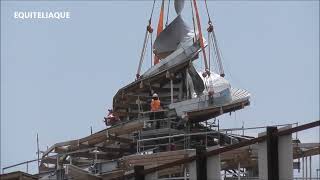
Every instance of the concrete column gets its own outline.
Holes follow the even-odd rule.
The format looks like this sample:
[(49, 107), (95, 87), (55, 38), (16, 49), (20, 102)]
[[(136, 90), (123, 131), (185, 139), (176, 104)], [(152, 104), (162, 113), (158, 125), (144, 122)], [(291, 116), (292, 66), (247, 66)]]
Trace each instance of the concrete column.
[(187, 180), (187, 172), (185, 167), (184, 170), (184, 180)]
[[(217, 156), (213, 156), (207, 157), (207, 179), (210, 180), (221, 180), (221, 170), (220, 155), (215, 155)], [(207, 151), (211, 151), (212, 150), (217, 149), (220, 147), (218, 146), (208, 147)]]
[[(271, 145), (274, 147), (268, 147), (267, 145), (267, 141), (259, 143), (258, 146), (258, 157), (259, 179), (263, 180), (270, 179), (293, 179), (293, 154), (292, 139), (292, 135), (290, 134), (291, 135), (279, 136), (278, 138), (277, 149), (272, 149), (277, 146)], [(270, 160), (270, 156), (268, 160), (268, 149), (272, 151), (277, 151), (278, 155), (278, 160), (276, 165), (270, 166), (270, 163), (269, 166), (270, 168), (268, 169), (268, 164)], [(270, 172), (270, 170), (274, 170), (278, 171), (278, 173), (279, 177), (268, 177), (268, 171)], [(279, 131), (281, 131), (285, 129), (291, 128), (291, 126), (287, 126), (278, 130)], [(267, 133), (263, 132), (265, 133), (260, 133), (259, 136), (265, 135)], [(304, 175), (304, 168), (302, 168), (302, 172)], [(304, 165), (304, 162), (302, 162), (302, 165)], [(270, 145), (271, 143), (272, 145), (272, 139), (270, 144), (269, 140)], [(278, 168), (276, 169), (273, 168)]]
[(189, 180), (197, 180), (197, 172), (196, 165), (196, 161), (194, 161), (188, 164), (189, 174)]
[[(267, 162), (267, 145), (266, 141), (265, 141), (258, 144), (258, 162), (259, 176), (259, 180), (266, 180), (268, 179)], [(262, 136), (266, 134), (267, 133), (259, 133), (258, 137), (259, 136)]]
[(157, 180), (158, 178), (157, 172), (155, 172), (153, 173), (148, 174), (145, 176), (145, 180)]
[[(189, 180), (197, 180), (197, 174), (196, 161), (194, 161), (188, 164), (189, 176)], [(191, 152), (189, 155), (191, 156), (196, 154), (196, 152)]]
[[(293, 152), (292, 135), (290, 134), (291, 135), (279, 136), (278, 139), (278, 153), (279, 163), (278, 161), (279, 167), (279, 179), (293, 179)], [(278, 129), (280, 131), (287, 129), (292, 127), (291, 126), (287, 126), (283, 128)]]
[(267, 132), (265, 133), (260, 133), (259, 136), (265, 135), (266, 133), (267, 137), (267, 138), (265, 142), (259, 143), (258, 148), (259, 149), (258, 154), (259, 160), (258, 164), (259, 168), (259, 179), (264, 180), (279, 180), (278, 156), (278, 137), (274, 136), (273, 134), (277, 132), (277, 127), (267, 127)]

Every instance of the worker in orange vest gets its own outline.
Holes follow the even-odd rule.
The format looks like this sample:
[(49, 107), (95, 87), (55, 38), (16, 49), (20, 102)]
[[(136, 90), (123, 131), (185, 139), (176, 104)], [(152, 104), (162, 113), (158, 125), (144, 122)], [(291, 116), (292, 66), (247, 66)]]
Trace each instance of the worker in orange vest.
[(164, 114), (160, 111), (159, 113), (159, 110), (161, 110), (161, 104), (158, 96), (155, 92), (152, 96), (152, 98), (151, 105), (150, 103), (152, 113), (150, 115), (150, 119), (157, 120), (159, 120), (155, 122), (155, 128), (158, 129), (160, 128), (160, 123), (159, 119), (161, 119), (163, 115), (161, 114)]
[(152, 97), (151, 106), (151, 111), (157, 111), (161, 109), (160, 102), (160, 101), (158, 96), (155, 92)]

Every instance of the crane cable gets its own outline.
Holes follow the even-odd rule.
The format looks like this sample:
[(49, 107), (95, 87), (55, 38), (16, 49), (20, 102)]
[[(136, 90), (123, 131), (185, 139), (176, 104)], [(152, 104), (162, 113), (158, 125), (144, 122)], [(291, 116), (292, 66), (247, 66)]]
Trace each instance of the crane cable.
[(217, 57), (217, 64), (218, 62), (220, 76), (223, 77), (225, 76), (223, 67), (221, 57), (221, 53), (219, 48), (218, 45), (217, 39), (214, 31), (212, 31), (211, 35), (212, 33), (212, 36), (213, 42)]
[(210, 71), (211, 66), (210, 62), (211, 64), (211, 42), (210, 33), (208, 33), (208, 57), (209, 71)]
[(140, 78), (140, 74), (142, 65), (144, 58), (146, 50), (147, 44), (150, 34), (151, 34), (152, 37), (153, 28), (151, 27), (151, 23), (154, 10), (155, 2), (157, 0), (154, 0), (150, 16), (147, 27), (145, 33), (145, 34), (142, 50), (140, 55), (140, 59), (136, 75), (136, 79), (139, 79)]
[(153, 63), (153, 55), (152, 57), (153, 53), (153, 35), (154, 34), (150, 33), (150, 63), (151, 61), (150, 67), (152, 67)]
[(209, 22), (211, 22), (211, 20), (208, 8), (207, 3), (207, 2), (208, 1), (204, 0), (207, 14), (208, 16)]
[(200, 46), (202, 50), (204, 58), (205, 68), (205, 72), (203, 74), (204, 78), (205, 77), (208, 75), (210, 75), (210, 70), (209, 72), (208, 66), (206, 54), (204, 44), (201, 28), (200, 19), (198, 10), (196, 2), (196, 0), (193, 0), (196, 16), (198, 29), (199, 33), (199, 36)]
[[(208, 57), (209, 61), (208, 59), (209, 67), (209, 72), (211, 67), (211, 66), (210, 62), (211, 64), (211, 40), (209, 30), (208, 32)], [(207, 4), (207, 2), (208, 1), (204, 0), (205, 4), (205, 6), (207, 14), (209, 21), (210, 24), (211, 20)]]
[(208, 1), (204, 0), (207, 14), (208, 18), (208, 23), (209, 27), (207, 29), (208, 33), (209, 49), (209, 65), (210, 63), (210, 53), (211, 55), (210, 46), (210, 40), (209, 36), (211, 37), (212, 45), (216, 55), (217, 63), (219, 70), (220, 76), (223, 77), (225, 76), (223, 67), (221, 57), (220, 49), (219, 49), (217, 40), (214, 29), (212, 23), (207, 4), (207, 2)]
[(149, 21), (151, 25), (151, 22), (154, 10), (155, 4), (155, 0), (154, 0), (151, 13)]

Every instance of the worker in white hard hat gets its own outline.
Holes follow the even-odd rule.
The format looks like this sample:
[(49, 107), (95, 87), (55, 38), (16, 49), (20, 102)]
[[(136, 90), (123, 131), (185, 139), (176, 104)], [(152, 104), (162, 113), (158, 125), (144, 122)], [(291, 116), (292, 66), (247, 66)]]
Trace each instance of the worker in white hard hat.
[[(153, 92), (151, 103), (150, 102), (151, 110), (150, 119), (157, 120), (161, 119), (162, 118), (162, 114), (164, 113), (158, 111), (161, 110), (161, 103), (159, 99), (158, 94), (154, 93)], [(160, 121), (156, 121), (155, 123), (156, 129), (160, 128)]]
[(160, 102), (158, 95), (159, 94), (154, 93), (152, 96), (152, 100), (150, 106), (151, 104), (151, 111), (159, 111), (161, 109)]

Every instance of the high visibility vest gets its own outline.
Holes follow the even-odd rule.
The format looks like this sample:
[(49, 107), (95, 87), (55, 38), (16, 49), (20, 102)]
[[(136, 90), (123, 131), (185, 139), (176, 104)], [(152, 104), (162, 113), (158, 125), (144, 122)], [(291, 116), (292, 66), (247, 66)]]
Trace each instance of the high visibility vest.
[(152, 99), (151, 106), (151, 111), (158, 111), (159, 110), (161, 106), (160, 105), (160, 100), (156, 100)]

